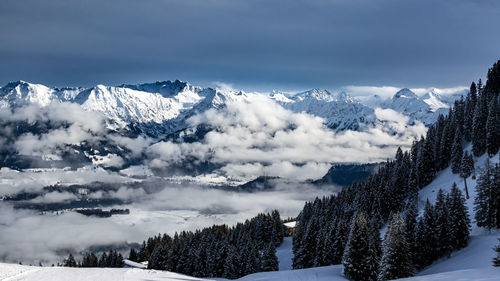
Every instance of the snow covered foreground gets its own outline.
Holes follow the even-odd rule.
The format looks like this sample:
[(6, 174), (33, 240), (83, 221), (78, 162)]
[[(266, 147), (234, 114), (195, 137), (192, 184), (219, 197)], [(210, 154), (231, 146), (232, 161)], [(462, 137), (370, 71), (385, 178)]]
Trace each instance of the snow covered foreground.
[[(147, 270), (127, 268), (120, 269), (112, 268), (74, 268), (52, 267), (42, 267), (24, 266), (13, 264), (6, 264), (0, 263), (0, 280), (11, 281), (16, 280), (21, 281), (92, 281), (96, 280), (101, 281), (116, 281), (120, 280), (127, 281), (153, 281), (160, 280), (164, 281), (215, 280), (213, 279), (201, 279), (175, 273), (163, 271)], [(294, 270), (251, 274), (237, 280), (246, 281), (275, 281), (280, 280), (313, 281), (328, 281), (347, 280), (342, 275), (342, 269), (340, 265), (330, 266), (299, 270)], [(464, 280), (496, 281), (500, 280), (500, 268), (496, 268), (490, 267), (454, 271), (442, 273), (421, 276), (400, 280), (426, 281), (443, 280), (447, 281)], [(215, 279), (221, 281), (225, 279)]]

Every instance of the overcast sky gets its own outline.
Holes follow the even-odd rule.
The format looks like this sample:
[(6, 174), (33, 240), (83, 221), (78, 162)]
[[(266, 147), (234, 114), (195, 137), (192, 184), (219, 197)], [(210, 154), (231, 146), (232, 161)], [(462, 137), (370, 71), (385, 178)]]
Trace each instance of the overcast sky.
[(450, 87), (467, 84), (485, 75), (487, 70), (500, 56), (500, 1), (492, 0), (478, 1), (326, 0), (181, 0), (177, 1), (163, 0), (50, 0), (0, 0), (0, 85), (20, 79), (52, 86), (135, 83), (179, 79), (206, 86), (219, 82), (230, 83), (239, 88), (262, 91), (274, 89), (291, 90), (314, 88), (334, 89), (349, 85), (412, 87)]

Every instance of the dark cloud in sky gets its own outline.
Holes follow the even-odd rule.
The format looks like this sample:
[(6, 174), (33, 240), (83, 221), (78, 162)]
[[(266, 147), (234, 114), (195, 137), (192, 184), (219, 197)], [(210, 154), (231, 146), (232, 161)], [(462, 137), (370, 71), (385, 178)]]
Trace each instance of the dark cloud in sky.
[(70, 85), (117, 84), (176, 79), (187, 80), (195, 84), (207, 85), (214, 81), (232, 82), (237, 87), (253, 90), (286, 89), (301, 89), (315, 87), (335, 88), (345, 85), (388, 85), (414, 87), (463, 85), (484, 75), (488, 67), (500, 57), (499, 49), (500, 1), (465, 1), (337, 0), (280, 0), (182, 0), (177, 1), (161, 0), (130, 1), (126, 0), (92, 0), (88, 1), (66, 0), (39, 1), (35, 0), (1, 0), (0, 8), (0, 84), (20, 79), (57, 86)]

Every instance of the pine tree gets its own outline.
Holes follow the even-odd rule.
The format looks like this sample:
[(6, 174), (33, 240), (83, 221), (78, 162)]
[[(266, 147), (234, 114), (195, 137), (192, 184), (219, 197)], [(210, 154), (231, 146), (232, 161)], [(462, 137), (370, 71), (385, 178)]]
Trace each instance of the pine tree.
[[(494, 248), (494, 249), (497, 254), (497, 255), (493, 260), (493, 265), (496, 267), (500, 267), (500, 243)], [(500, 242), (500, 238), (498, 239), (499, 241)]]
[(465, 189), (466, 193), (466, 198), (469, 199), (469, 194), (467, 186), (467, 182), (466, 180), (474, 171), (474, 161), (472, 155), (469, 155), (467, 151), (466, 150), (463, 156), (461, 166), (460, 175), (464, 180)]
[(411, 254), (407, 240), (406, 226), (401, 218), (400, 214), (394, 214), (391, 220), (390, 225), (383, 243), (383, 252), (380, 267), (379, 280), (389, 280), (409, 277), (413, 276), (413, 268), (411, 258)]
[(494, 173), (492, 181), (493, 201), (494, 205), (493, 207), (495, 211), (496, 215), (496, 226), (499, 230), (500, 228), (500, 164), (496, 163), (494, 170), (493, 174)]
[(128, 259), (131, 261), (136, 262), (138, 262), (138, 256), (136, 251), (134, 250), (136, 249), (131, 248), (130, 250)]
[(444, 191), (440, 189), (437, 194), (435, 206), (436, 223), (436, 227), (437, 233), (436, 233), (438, 244), (437, 252), (441, 256), (448, 255), (453, 249), (452, 243), (450, 235), (451, 227), (450, 223), (451, 219), (449, 213), (448, 205)]
[(500, 121), (498, 118), (499, 110), (497, 100), (496, 98), (492, 98), (490, 102), (486, 126), (486, 144), (488, 155), (491, 157), (497, 153), (500, 145), (500, 124), (499, 126)]
[(63, 266), (66, 267), (77, 267), (77, 264), (75, 260), (73, 255), (71, 254), (70, 253), (68, 259), (65, 260)]
[(331, 264), (340, 264), (342, 261), (343, 254), (345, 250), (345, 246), (347, 242), (349, 235), (349, 227), (347, 226), (346, 219), (342, 218), (341, 218), (337, 224), (336, 228), (334, 229), (336, 230), (333, 242), (332, 248), (332, 250), (333, 248)]
[(370, 267), (367, 263), (368, 257), (370, 253), (369, 244), (369, 232), (368, 223), (363, 213), (359, 213), (354, 216), (351, 224), (351, 228), (348, 241), (345, 249), (342, 263), (344, 267), (344, 275), (351, 280), (357, 281), (368, 280), (367, 278), (373, 274)]
[(153, 251), (148, 261), (148, 269), (166, 270), (166, 265), (168, 253), (168, 249), (162, 245), (159, 244)]
[(279, 265), (277, 256), (276, 255), (276, 249), (273, 243), (269, 243), (265, 249), (264, 250), (262, 256), (261, 268), (259, 269), (262, 271), (276, 271), (279, 269), (278, 266)]
[(496, 226), (496, 221), (495, 206), (492, 181), (492, 170), (488, 158), (484, 170), (480, 174), (476, 186), (476, 191), (477, 195), (474, 201), (474, 207), (476, 223), (479, 227), (485, 227), (490, 230)]
[(486, 129), (485, 127), (488, 113), (487, 102), (485, 95), (481, 94), (476, 104), (473, 120), (472, 143), (472, 150), (474, 155), (478, 157), (484, 153), (486, 149)]
[(140, 262), (147, 261), (149, 258), (149, 254), (147, 250), (146, 243), (144, 240), (141, 246), (140, 250), (138, 254), (138, 262)]
[(365, 280), (377, 280), (378, 273), (379, 269), (379, 265), (382, 253), (379, 227), (377, 219), (371, 218), (369, 225), (369, 234), (370, 232), (369, 241), (369, 252), (367, 258), (366, 264), (368, 265), (370, 274)]
[(466, 247), (468, 243), (470, 234), (470, 221), (468, 211), (468, 209), (465, 204), (465, 200), (462, 193), (454, 182), (449, 197), (449, 201), (448, 205), (450, 209), (450, 223), (451, 227), (450, 234), (450, 239), (452, 242), (453, 249), (457, 250)]
[(456, 174), (460, 173), (462, 161), (463, 153), (462, 142), (462, 138), (459, 132), (459, 130), (457, 127), (457, 132), (455, 133), (455, 137), (453, 143), (451, 159), (451, 169), (454, 174)]
[(416, 238), (417, 230), (418, 224), (417, 226), (418, 208), (418, 194), (416, 194), (411, 197), (408, 200), (404, 210), (404, 221), (406, 226), (407, 232), (407, 241), (409, 245), (410, 251), (412, 254), (412, 260), (415, 260), (415, 256), (417, 251)]
[(240, 269), (239, 269), (241, 265), (240, 262), (240, 258), (238, 253), (235, 247), (230, 247), (225, 265), (224, 266), (224, 272), (223, 277), (229, 279), (235, 279), (239, 277), (240, 277)]
[(422, 187), (430, 183), (434, 177), (435, 173), (435, 165), (433, 149), (434, 136), (428, 132), (426, 139), (423, 139), (423, 145), (420, 149), (417, 161), (417, 166), (419, 177), (419, 186)]
[(473, 123), (474, 111), (477, 99), (477, 92), (476, 83), (472, 82), (469, 93), (467, 99), (464, 120), (464, 137), (467, 142), (470, 142), (472, 139)]
[(420, 269), (431, 264), (440, 254), (435, 250), (438, 248), (437, 230), (436, 223), (436, 217), (434, 208), (428, 199), (424, 208), (424, 212), (423, 216), (419, 219), (417, 224), (416, 243), (416, 249), (419, 251), (415, 253), (416, 260), (414, 261), (416, 266)]

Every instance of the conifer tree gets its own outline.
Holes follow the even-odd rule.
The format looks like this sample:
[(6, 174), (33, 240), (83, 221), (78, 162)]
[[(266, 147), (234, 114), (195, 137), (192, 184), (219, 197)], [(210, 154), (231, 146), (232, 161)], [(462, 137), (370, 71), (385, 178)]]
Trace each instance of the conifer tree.
[(65, 260), (63, 266), (68, 267), (77, 267), (77, 262), (76, 262), (74, 257), (70, 252), (68, 259)]
[(472, 140), (473, 122), (474, 113), (475, 109), (475, 105), (477, 100), (477, 92), (476, 83), (472, 82), (469, 93), (467, 97), (465, 112), (464, 121), (464, 137), (467, 142), (469, 142)]
[(407, 240), (406, 227), (399, 213), (393, 215), (385, 239), (384, 239), (382, 251), (383, 251), (382, 258), (380, 264), (380, 271), (378, 276), (378, 280), (389, 280), (403, 278), (413, 276), (413, 268), (410, 249)]
[(165, 246), (161, 245), (158, 245), (153, 251), (148, 261), (148, 269), (166, 270), (166, 263), (168, 254), (168, 250)]
[(146, 243), (144, 240), (141, 246), (140, 250), (138, 254), (138, 262), (140, 262), (147, 261), (149, 258), (149, 254), (147, 250)]
[(449, 201), (448, 205), (450, 209), (450, 239), (452, 242), (452, 247), (456, 250), (466, 247), (468, 243), (470, 234), (470, 220), (469, 218), (468, 209), (465, 204), (465, 200), (462, 193), (454, 182), (449, 197)]
[(496, 226), (496, 214), (493, 189), (492, 180), (492, 169), (488, 159), (487, 158), (485, 168), (481, 172), (478, 178), (476, 186), (476, 191), (477, 195), (474, 201), (474, 207), (476, 223), (479, 227), (485, 227), (490, 230)]
[(136, 249), (131, 248), (130, 250), (128, 259), (131, 261), (136, 262), (138, 262), (138, 256), (136, 251), (134, 250)]
[(453, 143), (451, 159), (451, 169), (454, 174), (456, 174), (460, 173), (462, 161), (463, 153), (462, 142), (462, 138), (459, 132), (459, 130), (457, 127), (457, 132), (455, 133), (455, 137)]
[(469, 194), (466, 180), (474, 171), (474, 161), (472, 155), (470, 155), (466, 150), (463, 156), (461, 166), (460, 175), (464, 180), (465, 189), (466, 193), (466, 198), (469, 199)]
[(436, 250), (439, 255), (442, 256), (449, 254), (453, 250), (452, 243), (450, 235), (451, 230), (451, 226), (450, 224), (451, 220), (445, 193), (441, 188), (437, 194), (435, 206), (436, 224), (436, 234), (438, 243), (438, 247)]
[(498, 118), (499, 112), (498, 103), (496, 98), (492, 98), (490, 102), (486, 126), (486, 144), (488, 155), (491, 157), (497, 153), (500, 145), (500, 121)]
[(493, 173), (492, 186), (493, 196), (493, 201), (494, 205), (493, 207), (495, 211), (496, 215), (496, 226), (499, 230), (500, 228), (500, 164), (496, 163)]
[(241, 267), (239, 255), (235, 247), (230, 247), (225, 265), (224, 266), (224, 273), (223, 277), (229, 279), (235, 279), (239, 277), (240, 276), (240, 272), (239, 268)]
[(344, 267), (344, 275), (351, 280), (358, 281), (367, 280), (373, 273), (367, 262), (370, 253), (369, 244), (369, 230), (368, 223), (364, 214), (363, 213), (359, 213), (354, 216), (352, 222), (349, 237), (344, 253), (342, 263)]
[(99, 260), (98, 266), (101, 267), (107, 267), (107, 260), (108, 258), (106, 252), (103, 252)]
[(346, 223), (346, 219), (341, 219), (337, 224), (336, 230), (332, 247), (333, 250), (331, 263), (334, 264), (340, 264), (342, 261), (343, 254), (345, 250), (345, 246), (347, 242), (349, 235), (349, 228)]
[(484, 153), (486, 149), (486, 129), (485, 127), (488, 114), (487, 102), (484, 94), (481, 94), (476, 104), (473, 121), (472, 142), (472, 150), (474, 155), (478, 157)]
[(366, 262), (369, 267), (370, 276), (368, 276), (366, 280), (377, 280), (378, 273), (380, 261), (382, 253), (380, 234), (378, 222), (375, 218), (372, 218), (369, 223), (369, 234), (370, 232), (369, 241), (369, 251)]
[(259, 269), (262, 271), (277, 271), (279, 263), (278, 264), (278, 259), (275, 253), (276, 253), (276, 249), (273, 243), (269, 243), (265, 249), (264, 250), (262, 256), (261, 268)]
[(499, 240), (499, 244), (494, 248), (495, 253), (496, 251), (496, 256), (493, 260), (493, 265), (496, 267), (500, 267), (500, 238), (497, 240)]
[(419, 186), (422, 187), (430, 183), (434, 177), (435, 171), (435, 163), (433, 154), (433, 150), (432, 145), (433, 147), (434, 137), (432, 133), (428, 133), (426, 139), (422, 139), (423, 145), (420, 150), (418, 156), (417, 162), (417, 166), (419, 178)]
[(417, 249), (416, 248), (417, 221), (418, 213), (418, 193), (408, 199), (404, 211), (404, 220), (407, 231), (407, 241), (409, 245), (410, 250), (412, 254), (412, 260), (414, 260)]
[(436, 250), (438, 247), (436, 220), (435, 210), (431, 203), (427, 200), (424, 208), (424, 212), (423, 216), (419, 219), (417, 224), (416, 243), (416, 247), (418, 251), (415, 255), (416, 256), (415, 265), (420, 269), (431, 264), (439, 255)]

